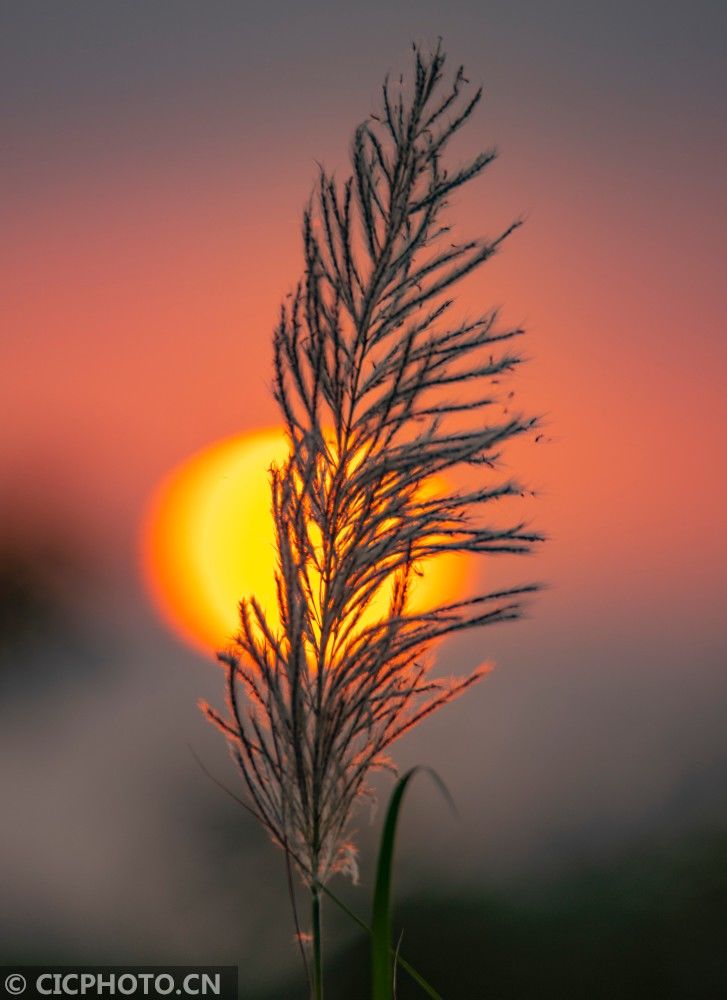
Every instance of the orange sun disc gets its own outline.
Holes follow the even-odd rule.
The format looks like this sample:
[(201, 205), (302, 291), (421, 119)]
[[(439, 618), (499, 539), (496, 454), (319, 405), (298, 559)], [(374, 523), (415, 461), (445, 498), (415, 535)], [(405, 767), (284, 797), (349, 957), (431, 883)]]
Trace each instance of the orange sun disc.
[[(189, 458), (165, 478), (153, 496), (143, 527), (142, 554), (144, 573), (155, 602), (165, 619), (191, 644), (207, 653), (228, 645), (239, 626), (239, 599), (255, 595), (275, 629), (279, 626), (275, 580), (276, 555), (268, 470), (271, 464), (282, 465), (288, 454), (288, 442), (283, 429), (273, 429), (237, 435), (215, 443)], [(422, 561), (421, 576), (414, 577), (408, 609), (420, 612), (459, 598), (464, 591), (469, 561), (462, 555), (446, 553)], [(363, 625), (382, 619), (387, 612), (392, 587), (388, 584), (380, 589), (363, 617)], [(426, 490), (428, 496), (442, 492), (447, 484), (438, 476)]]

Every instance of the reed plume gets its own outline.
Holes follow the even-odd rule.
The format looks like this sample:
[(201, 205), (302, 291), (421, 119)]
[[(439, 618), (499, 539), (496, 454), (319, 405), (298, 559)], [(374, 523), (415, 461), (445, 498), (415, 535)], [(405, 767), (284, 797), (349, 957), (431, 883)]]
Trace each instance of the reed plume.
[[(499, 498), (520, 493), (521, 487), (498, 472), (502, 445), (536, 426), (532, 417), (502, 412), (498, 382), (522, 361), (512, 346), (523, 330), (501, 327), (494, 309), (467, 321), (449, 322), (455, 284), (493, 257), (519, 222), (494, 237), (455, 243), (442, 215), (451, 194), (481, 173), (496, 158), (494, 149), (453, 170), (443, 164), (449, 142), (469, 119), (482, 93), (471, 91), (462, 68), (444, 83), (444, 55), (439, 45), (430, 53), (415, 46), (413, 80), (383, 85), (381, 110), (356, 128), (351, 147), (351, 175), (340, 184), (323, 169), (303, 217), (304, 277), (283, 304), (274, 337), (274, 394), (289, 436), (289, 458), (269, 471), (277, 551), (277, 623), (252, 596), (240, 602), (240, 629), (231, 647), (218, 655), (227, 673), (228, 718), (204, 704), (204, 712), (226, 735), (258, 818), (314, 891), (338, 872), (358, 873), (349, 827), (355, 803), (367, 792), (367, 778), (374, 769), (394, 767), (386, 753), (396, 739), (474, 684), (483, 672), (445, 680), (431, 677), (432, 652), (439, 639), (457, 632), (518, 617), (527, 587), (488, 593), (418, 612), (410, 606), (414, 578), (442, 553), (526, 553), (539, 538), (521, 523), (493, 527), (480, 523), (479, 511)], [(461, 465), (478, 467), (478, 485), (431, 494), (425, 484)], [(372, 601), (388, 594), (388, 614), (371, 617)]]

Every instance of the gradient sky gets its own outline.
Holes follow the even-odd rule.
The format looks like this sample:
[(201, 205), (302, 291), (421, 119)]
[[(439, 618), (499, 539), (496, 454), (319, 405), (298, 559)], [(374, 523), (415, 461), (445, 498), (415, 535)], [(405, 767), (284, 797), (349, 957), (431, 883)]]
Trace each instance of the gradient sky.
[[(486, 88), (486, 99), (456, 150), (461, 156), (496, 143), (501, 159), (456, 200), (451, 217), (463, 235), (492, 234), (522, 212), (528, 223), (462, 292), (463, 311), (503, 303), (505, 317), (527, 325), (529, 363), (518, 378), (518, 394), (527, 408), (547, 414), (552, 442), (512, 457), (543, 493), (531, 514), (553, 539), (539, 557), (511, 571), (552, 584), (526, 624), (455, 644), (443, 657), (455, 669), (494, 653), (501, 667), (471, 699), (406, 744), (400, 759), (428, 756), (469, 803), (466, 840), (474, 857), (486, 826), (494, 855), (526, 857), (538, 841), (609, 829), (660, 815), (695, 775), (727, 761), (717, 708), (724, 696), (725, 464), (725, 129), (727, 9), (723, 3), (570, 2), (222, 3), (39, 3), (4, 3), (0, 12), (0, 106), (3, 166), (0, 325), (0, 512), (8, 524), (65, 524), (104, 568), (106, 583), (84, 614), (136, 635), (126, 704), (141, 699), (140, 677), (161, 662), (155, 690), (174, 684), (176, 658), (187, 698), (214, 696), (215, 672), (175, 643), (151, 611), (138, 572), (138, 529), (148, 498), (162, 475), (192, 452), (225, 435), (277, 422), (270, 391), (270, 337), (278, 303), (300, 274), (300, 214), (320, 161), (343, 173), (351, 129), (373, 109), (384, 72), (408, 67), (410, 41), (444, 39), (445, 50)], [(21, 821), (10, 847), (20, 853)]]
[(707, 586), (720, 572), (725, 550), (713, 527), (720, 510), (719, 413), (724, 359), (722, 263), (725, 149), (720, 5), (683, 5), (497, 4), (400, 4), (341, 10), (331, 5), (145, 4), (30, 4), (4, 5), (2, 90), (6, 188), (3, 255), (2, 417), (0, 444), (3, 478), (21, 496), (51, 489), (67, 495), (69, 509), (128, 546), (143, 499), (162, 471), (201, 445), (243, 427), (270, 424), (277, 418), (268, 389), (271, 328), (278, 302), (299, 274), (299, 212), (314, 178), (316, 158), (342, 171), (351, 128), (373, 107), (382, 74), (407, 61), (407, 39), (445, 35), (447, 50), (487, 87), (487, 99), (460, 147), (462, 153), (496, 143), (503, 153), (494, 168), (459, 199), (454, 215), (465, 233), (491, 232), (524, 211), (529, 225), (463, 295), (463, 307), (504, 303), (507, 315), (528, 325), (533, 363), (523, 377), (524, 399), (551, 416), (556, 446), (532, 461), (533, 477), (554, 499), (538, 516), (556, 539), (548, 560), (599, 560), (600, 576), (627, 573), (634, 584)]

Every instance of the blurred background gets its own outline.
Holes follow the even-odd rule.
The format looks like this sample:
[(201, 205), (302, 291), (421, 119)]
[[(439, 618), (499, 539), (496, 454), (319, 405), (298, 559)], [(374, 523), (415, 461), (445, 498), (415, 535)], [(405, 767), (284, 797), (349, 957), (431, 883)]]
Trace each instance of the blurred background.
[[(528, 223), (461, 293), (462, 312), (502, 303), (506, 319), (527, 325), (529, 362), (515, 380), (522, 405), (548, 416), (548, 440), (510, 454), (513, 465), (541, 494), (527, 512), (552, 538), (539, 555), (511, 566), (479, 565), (479, 579), (548, 580), (527, 621), (480, 632), (441, 647), (440, 669), (460, 673), (491, 657), (498, 667), (479, 687), (408, 736), (394, 752), (401, 766), (429, 763), (446, 779), (460, 810), (456, 820), (426, 781), (414, 790), (404, 818), (397, 873), (404, 952), (447, 998), (716, 997), (727, 992), (727, 681), (724, 632), (725, 486), (725, 5), (718, 2), (506, 2), (282, 3), (5, 1), (0, 8), (3, 225), (0, 310), (0, 773), (2, 781), (0, 958), (5, 962), (238, 963), (245, 998), (303, 997), (281, 857), (250, 818), (204, 776), (191, 751), (222, 781), (239, 788), (223, 744), (195, 708), (198, 696), (222, 704), (222, 676), (212, 660), (186, 645), (155, 612), (141, 570), (140, 525), (161, 477), (192, 453), (230, 434), (277, 424), (270, 388), (271, 334), (278, 306), (301, 272), (300, 214), (321, 162), (343, 174), (351, 130), (376, 107), (382, 76), (409, 68), (411, 40), (443, 43), (452, 63), (486, 86), (486, 99), (456, 147), (461, 158), (496, 143), (503, 155), (452, 207), (452, 222), (463, 236), (494, 234), (523, 212)], [(365, 941), (328, 909), (330, 996), (365, 997)], [(377, 824), (360, 814), (362, 888), (337, 887), (361, 914), (369, 907)]]

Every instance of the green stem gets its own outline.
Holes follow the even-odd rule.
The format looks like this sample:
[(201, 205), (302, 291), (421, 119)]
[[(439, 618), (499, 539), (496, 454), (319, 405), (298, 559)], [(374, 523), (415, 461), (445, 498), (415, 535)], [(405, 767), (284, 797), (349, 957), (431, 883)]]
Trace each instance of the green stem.
[(321, 899), (318, 887), (314, 885), (311, 889), (312, 899), (312, 923), (313, 945), (313, 971), (312, 1000), (323, 1000), (322, 961), (321, 930)]

